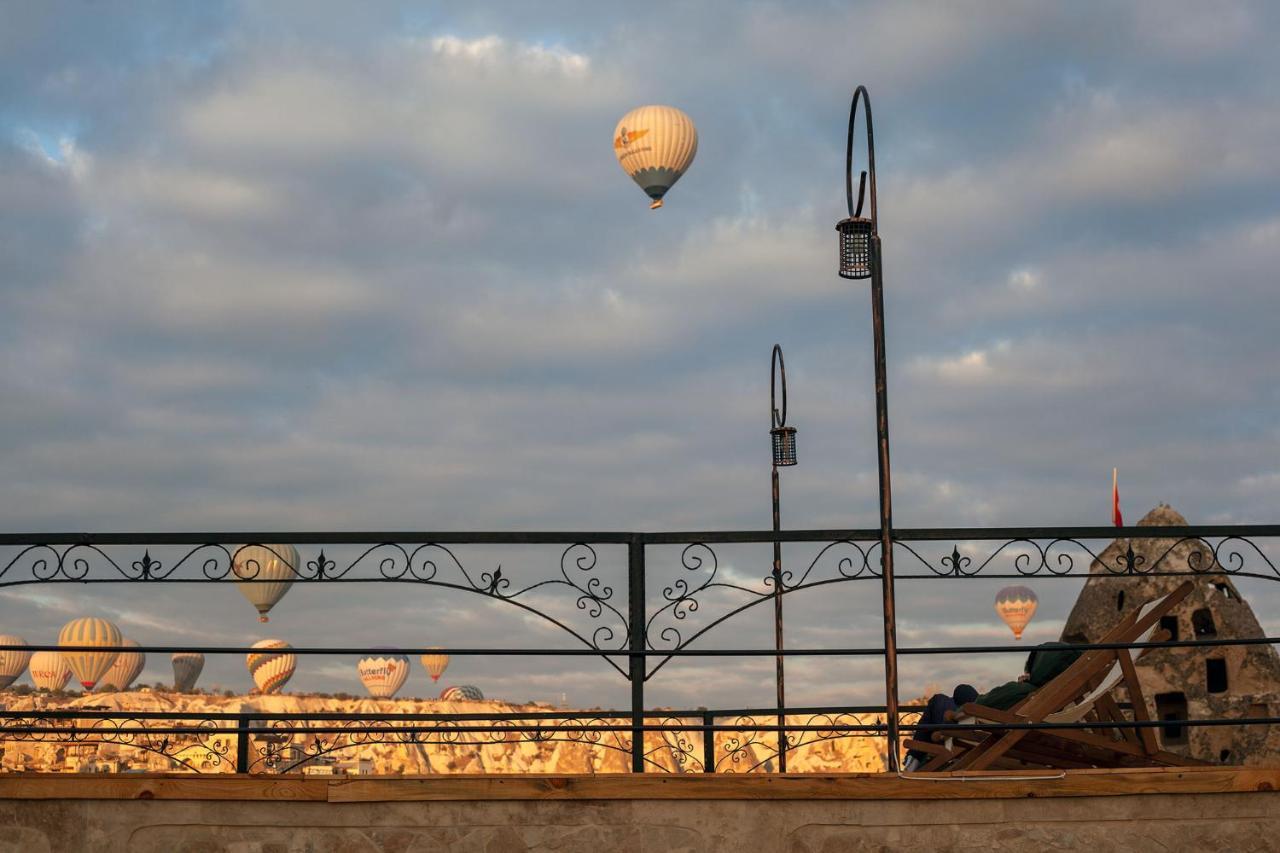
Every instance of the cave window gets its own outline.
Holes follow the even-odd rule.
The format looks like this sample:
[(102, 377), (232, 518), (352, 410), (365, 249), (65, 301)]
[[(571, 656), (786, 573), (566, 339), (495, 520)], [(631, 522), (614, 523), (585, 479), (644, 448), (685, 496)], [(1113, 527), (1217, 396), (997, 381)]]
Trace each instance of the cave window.
[(1160, 629), (1168, 631), (1169, 635), (1168, 641), (1172, 642), (1179, 640), (1179, 632), (1177, 616), (1171, 614), (1161, 617), (1159, 624)]
[(1176, 723), (1187, 720), (1187, 702), (1184, 694), (1180, 692), (1159, 694), (1155, 696), (1156, 709), (1158, 718), (1166, 724), (1160, 727), (1161, 739), (1165, 746), (1182, 745), (1187, 744), (1187, 727)]
[(1193, 612), (1192, 617), (1192, 623), (1196, 639), (1216, 637), (1217, 633), (1215, 624), (1210, 610), (1206, 608), (1202, 608)]
[(1226, 763), (1230, 760), (1231, 756), (1231, 749), (1222, 749), (1219, 755), (1220, 763)]
[(1206, 661), (1206, 680), (1207, 692), (1211, 694), (1225, 693), (1228, 689), (1228, 679), (1226, 661), (1222, 658), (1211, 658)]
[(1231, 588), (1226, 582), (1213, 582), (1213, 587), (1227, 599), (1231, 600), (1234, 596)]
[(1124, 607), (1125, 599), (1125, 592), (1122, 590), (1118, 592), (1117, 598), (1117, 602), (1116, 607), (1117, 611), (1122, 611)]

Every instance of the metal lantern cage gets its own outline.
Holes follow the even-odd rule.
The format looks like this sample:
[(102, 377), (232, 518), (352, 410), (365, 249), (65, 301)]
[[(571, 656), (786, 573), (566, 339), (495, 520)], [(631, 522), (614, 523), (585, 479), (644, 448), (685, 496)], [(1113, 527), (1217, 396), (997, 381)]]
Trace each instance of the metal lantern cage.
[(783, 426), (770, 429), (772, 440), (773, 465), (781, 467), (788, 466), (793, 466), (797, 464), (796, 442), (796, 431), (794, 427)]
[[(878, 238), (876, 211), (876, 188), (873, 131), (869, 98), (864, 87), (858, 86), (852, 102), (848, 127), (846, 155), (846, 190), (848, 217), (837, 223), (836, 228), (839, 235), (839, 276), (848, 279), (867, 279), (873, 275), (875, 243)], [(865, 104), (868, 168), (860, 173), (856, 205), (853, 192), (853, 143), (859, 99)], [(862, 214), (869, 183), (870, 216), (865, 218)]]

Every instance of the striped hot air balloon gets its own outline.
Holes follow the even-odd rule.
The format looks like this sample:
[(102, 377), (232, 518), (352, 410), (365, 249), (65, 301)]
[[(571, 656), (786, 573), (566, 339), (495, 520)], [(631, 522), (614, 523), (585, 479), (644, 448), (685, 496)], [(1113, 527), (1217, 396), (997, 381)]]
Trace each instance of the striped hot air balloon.
[(54, 651), (40, 651), (32, 654), (29, 670), (32, 681), (37, 688), (53, 691), (62, 690), (68, 682), (72, 673), (62, 653)]
[(450, 661), (448, 654), (438, 653), (429, 653), (421, 656), (420, 661), (430, 676), (433, 682), (437, 682), (446, 670)]
[(269, 621), (267, 614), (290, 588), (300, 567), (300, 555), (295, 547), (283, 544), (265, 545), (250, 544), (237, 548), (232, 561), (232, 571), (242, 595), (259, 611), (259, 622), (265, 623)]
[(58, 640), (59, 646), (78, 646), (99, 647), (103, 650), (63, 651), (67, 663), (83, 687), (90, 691), (113, 665), (119, 653), (111, 648), (122, 646), (123, 638), (118, 628), (107, 620), (95, 617), (84, 617), (69, 622), (61, 630)]
[(246, 659), (247, 667), (261, 694), (278, 693), (294, 673), (296, 666), (296, 655), (286, 651), (292, 647), (286, 641), (275, 639), (266, 639), (254, 643), (252, 648), (263, 650), (249, 653)]
[(202, 671), (206, 659), (203, 654), (192, 652), (177, 652), (172, 655), (171, 659), (174, 675), (174, 690), (181, 693), (188, 693), (192, 691)]
[(482, 693), (477, 687), (470, 685), (458, 685), (448, 687), (443, 690), (440, 695), (440, 701), (481, 701), (485, 698)]
[(650, 105), (633, 109), (621, 119), (615, 129), (613, 142), (615, 154), (624, 172), (636, 182), (652, 200), (651, 209), (662, 208), (664, 196), (688, 169), (697, 153), (698, 137), (693, 121), (682, 111), (671, 106)]
[(1034, 616), (1038, 603), (1037, 595), (1028, 586), (1008, 586), (1000, 590), (995, 599), (995, 610), (1012, 631), (1016, 639), (1020, 640), (1024, 629)]
[[(100, 681), (98, 689), (102, 691), (127, 691), (130, 686), (140, 675), (145, 665), (145, 655), (140, 652), (132, 651), (120, 652), (116, 660)], [(139, 643), (127, 638), (123, 640), (122, 645), (130, 647), (138, 647)]]
[(357, 665), (357, 669), (360, 679), (373, 698), (391, 698), (403, 685), (409, 676), (410, 662), (408, 656), (393, 654), (382, 656), (371, 656), (360, 659)]
[[(32, 651), (16, 650), (0, 651), (0, 689), (7, 688), (25, 672), (31, 660)], [(0, 634), (0, 645), (8, 645), (23, 646), (27, 645), (25, 639), (16, 635)]]

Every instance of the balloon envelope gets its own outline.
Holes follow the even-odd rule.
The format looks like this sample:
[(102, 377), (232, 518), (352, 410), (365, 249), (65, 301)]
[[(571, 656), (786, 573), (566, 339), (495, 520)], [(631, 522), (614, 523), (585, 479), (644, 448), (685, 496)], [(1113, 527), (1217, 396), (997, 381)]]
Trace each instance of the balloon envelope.
[(614, 131), (614, 151), (620, 165), (626, 174), (634, 180), (652, 200), (651, 209), (661, 208), (665, 195), (690, 166), (697, 152), (698, 136), (693, 121), (682, 111), (671, 106), (649, 105), (633, 109), (620, 120)]
[(447, 654), (432, 653), (434, 654), (423, 654), (420, 659), (422, 664), (430, 676), (433, 682), (437, 681), (448, 667), (450, 660)]
[(172, 655), (171, 659), (174, 675), (174, 688), (176, 692), (188, 693), (193, 690), (205, 663), (205, 659), (203, 654), (191, 652), (177, 652)]
[[(32, 651), (16, 650), (0, 651), (0, 689), (6, 688), (19, 678), (26, 671), (32, 656)], [(0, 639), (0, 645), (27, 645), (26, 640), (16, 635), (1, 634)]]
[(440, 695), (440, 700), (445, 701), (480, 701), (484, 699), (482, 692), (476, 687), (471, 685), (458, 685), (445, 688)]
[(64, 689), (70, 678), (72, 673), (64, 658), (62, 653), (54, 651), (39, 651), (32, 655), (29, 669), (32, 681), (37, 688), (53, 691)]
[(235, 551), (232, 561), (232, 571), (242, 594), (259, 611), (259, 622), (269, 622), (267, 614), (289, 589), (297, 575), (300, 559), (298, 551), (291, 545), (276, 544), (272, 545), (245, 545)]
[(1013, 632), (1016, 639), (1020, 640), (1024, 629), (1034, 616), (1038, 605), (1038, 599), (1033, 590), (1024, 586), (1011, 586), (1000, 590), (995, 599), (995, 608), (997, 613)]
[(286, 642), (276, 639), (266, 639), (254, 643), (252, 648), (262, 650), (249, 653), (246, 659), (247, 667), (261, 694), (278, 693), (294, 673), (296, 666), (296, 656), (287, 650), (292, 647)]
[(63, 652), (67, 663), (84, 688), (90, 691), (113, 665), (119, 653), (113, 650), (105, 650), (122, 645), (123, 638), (118, 628), (107, 620), (95, 617), (86, 617), (71, 621), (62, 628), (58, 640), (59, 646), (81, 646), (104, 647), (104, 650), (73, 651)]
[(391, 698), (403, 685), (408, 677), (410, 669), (410, 659), (403, 655), (390, 654), (383, 656), (370, 656), (358, 660), (357, 669), (360, 679), (371, 695), (376, 698)]
[[(145, 655), (140, 652), (120, 652), (116, 660), (100, 681), (98, 689), (103, 690), (126, 691), (141, 673), (145, 665)], [(123, 639), (122, 646), (137, 647), (138, 643), (130, 639)]]

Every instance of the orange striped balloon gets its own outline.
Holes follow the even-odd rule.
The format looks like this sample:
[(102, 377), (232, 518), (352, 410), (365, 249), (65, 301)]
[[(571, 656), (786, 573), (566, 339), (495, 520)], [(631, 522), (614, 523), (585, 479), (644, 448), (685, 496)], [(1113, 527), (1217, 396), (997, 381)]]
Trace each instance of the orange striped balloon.
[[(135, 651), (120, 652), (115, 662), (101, 679), (99, 686), (99, 690), (126, 691), (141, 673), (145, 665), (145, 654)], [(139, 645), (136, 641), (125, 638), (122, 645), (136, 649)]]
[(71, 669), (67, 664), (62, 653), (54, 651), (39, 651), (32, 655), (29, 669), (32, 681), (37, 688), (53, 691), (61, 690), (65, 687), (71, 676)]
[[(26, 671), (32, 656), (32, 651), (16, 650), (0, 651), (0, 689), (6, 688), (19, 678)], [(0, 634), (0, 645), (27, 645), (25, 639), (16, 635)]]
[(420, 659), (422, 664), (427, 671), (433, 682), (438, 681), (449, 665), (450, 659), (447, 654), (439, 653), (431, 653), (422, 655)]
[(290, 644), (282, 640), (274, 639), (266, 639), (254, 643), (252, 647), (263, 651), (251, 652), (246, 659), (246, 665), (261, 694), (277, 694), (293, 675), (296, 668), (296, 655), (283, 651), (291, 648)]
[(68, 622), (59, 633), (58, 646), (79, 646), (104, 647), (104, 650), (72, 651), (63, 652), (67, 663), (84, 688), (90, 691), (113, 665), (119, 653), (109, 648), (122, 645), (123, 638), (118, 628), (107, 620), (95, 617), (85, 617)]

